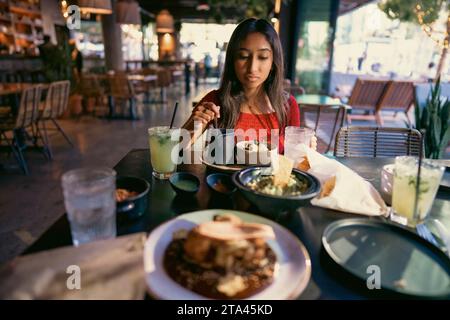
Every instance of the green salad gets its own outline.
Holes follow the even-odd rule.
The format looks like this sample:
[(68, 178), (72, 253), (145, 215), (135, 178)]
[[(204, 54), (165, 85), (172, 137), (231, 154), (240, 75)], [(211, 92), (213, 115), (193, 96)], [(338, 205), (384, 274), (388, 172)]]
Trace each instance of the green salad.
[(260, 175), (256, 177), (246, 184), (253, 190), (266, 194), (277, 196), (294, 196), (303, 194), (307, 190), (308, 186), (307, 182), (299, 179), (294, 175), (292, 173), (288, 182), (285, 186), (274, 185), (273, 181), (274, 177), (273, 175)]

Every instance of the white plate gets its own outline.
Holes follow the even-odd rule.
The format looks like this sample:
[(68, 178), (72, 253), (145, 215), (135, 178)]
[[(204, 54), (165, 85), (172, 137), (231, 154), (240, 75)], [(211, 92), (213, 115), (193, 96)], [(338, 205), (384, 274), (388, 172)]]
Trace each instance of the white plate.
[(277, 239), (267, 241), (277, 257), (278, 271), (273, 283), (259, 293), (253, 295), (248, 299), (295, 299), (301, 294), (308, 284), (311, 274), (311, 262), (308, 252), (300, 241), (289, 231), (275, 222), (259, 216), (237, 211), (216, 209), (200, 211), (184, 214), (159, 226), (149, 235), (144, 248), (144, 264), (146, 276), (146, 281), (149, 293), (156, 299), (180, 299), (194, 300), (207, 298), (185, 288), (170, 278), (163, 266), (164, 253), (172, 239), (173, 232), (182, 229), (191, 229), (200, 223), (213, 220), (214, 215), (228, 213), (234, 214), (247, 222), (253, 222), (266, 224), (272, 226)]
[(224, 172), (236, 172), (248, 167), (247, 165), (231, 164), (217, 164), (209, 162), (202, 156), (201, 158), (201, 162), (206, 165), (206, 166), (219, 171)]

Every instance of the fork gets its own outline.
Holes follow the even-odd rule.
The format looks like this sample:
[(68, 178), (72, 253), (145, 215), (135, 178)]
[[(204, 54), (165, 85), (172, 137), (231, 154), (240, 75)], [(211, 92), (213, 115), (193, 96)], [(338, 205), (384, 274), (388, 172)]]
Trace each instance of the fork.
[(434, 237), (425, 224), (421, 223), (422, 224), (417, 224), (416, 227), (417, 233), (424, 239), (428, 241), (434, 245), (438, 247), (439, 247), (439, 245)]

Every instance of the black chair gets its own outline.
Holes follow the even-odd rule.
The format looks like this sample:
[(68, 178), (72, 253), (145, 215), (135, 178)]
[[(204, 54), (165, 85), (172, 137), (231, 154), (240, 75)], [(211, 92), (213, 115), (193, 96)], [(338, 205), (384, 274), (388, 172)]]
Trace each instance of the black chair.
[(374, 127), (342, 127), (339, 131), (336, 137), (334, 156), (339, 157), (392, 157), (406, 155), (419, 156), (422, 149), (423, 155), (423, 148), (421, 148), (422, 136), (420, 132), (416, 129), (402, 128)]
[(336, 133), (343, 125), (346, 117), (347, 109), (345, 106), (341, 105), (332, 106), (326, 105), (300, 105), (300, 117), (301, 121), (300, 125), (304, 127), (309, 127), (315, 130), (317, 137), (325, 141), (328, 140), (326, 152), (330, 151)]

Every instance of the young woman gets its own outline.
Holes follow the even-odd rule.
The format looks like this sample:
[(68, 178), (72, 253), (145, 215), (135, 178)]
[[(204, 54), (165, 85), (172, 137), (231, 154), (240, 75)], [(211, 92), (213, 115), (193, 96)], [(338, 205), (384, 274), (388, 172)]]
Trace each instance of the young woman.
[[(299, 108), (294, 97), (284, 90), (284, 69), (282, 48), (278, 35), (270, 23), (262, 19), (249, 18), (239, 24), (233, 33), (229, 42), (226, 54), (225, 64), (220, 89), (209, 92), (198, 104), (194, 109), (191, 116), (183, 127), (190, 130), (194, 130), (194, 123), (201, 123), (202, 130), (211, 125), (216, 125), (220, 128), (232, 128), (240, 132), (250, 132), (250, 135), (245, 137), (246, 140), (262, 140), (271, 141), (272, 132), (277, 132), (279, 140), (278, 148), (281, 154), (284, 150), (284, 130), (286, 126), (300, 126)], [(317, 139), (313, 137), (311, 145), (316, 149)], [(256, 137), (251, 135), (256, 132)]]

